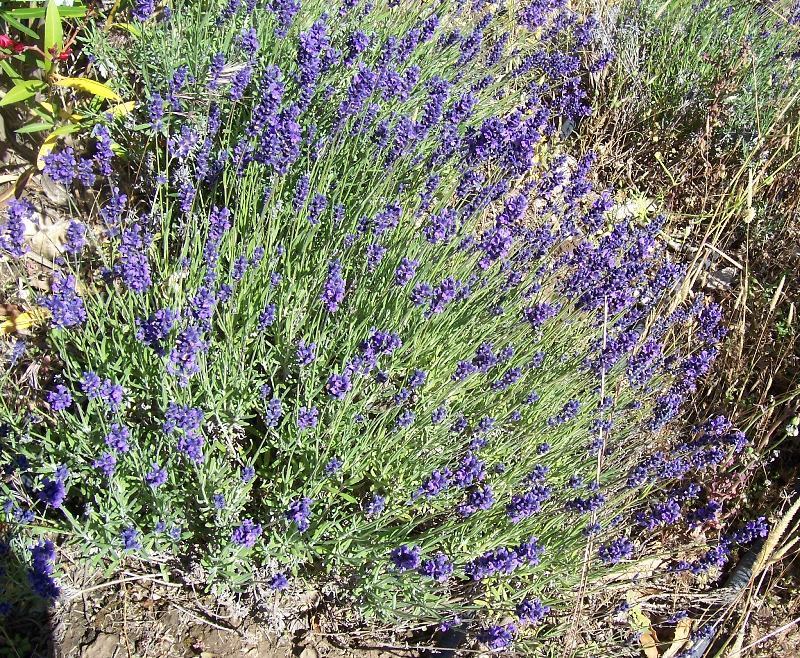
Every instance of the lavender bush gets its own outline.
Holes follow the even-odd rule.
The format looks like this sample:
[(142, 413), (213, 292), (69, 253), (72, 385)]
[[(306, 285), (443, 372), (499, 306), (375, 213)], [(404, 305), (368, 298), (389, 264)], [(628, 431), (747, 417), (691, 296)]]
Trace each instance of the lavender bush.
[[(139, 98), (134, 115), (102, 124), (83, 159), (56, 149), (44, 171), (71, 186), (93, 185), (103, 200), (97, 224), (82, 227), (39, 304), (51, 313), (45, 346), (17, 360), (5, 381), (4, 508), (20, 545), (34, 546), (29, 575), (37, 593), (57, 597), (55, 553), (51, 530), (110, 571), (129, 555), (155, 562), (188, 557), (200, 562), (209, 580), (241, 589), (265, 569), (276, 591), (296, 578), (334, 583), (367, 619), (438, 624), (473, 615), (479, 638), (494, 650), (559, 631), (578, 585), (590, 586), (617, 564), (640, 556), (643, 532), (672, 524), (708, 524), (720, 509), (699, 484), (702, 472), (728, 466), (745, 439), (717, 418), (680, 443), (661, 433), (708, 370), (724, 333), (718, 308), (701, 297), (679, 304), (672, 295), (684, 276), (658, 239), (663, 219), (613, 218), (613, 193), (592, 189), (590, 153), (576, 162), (558, 152), (558, 127), (589, 112), (580, 77), (609, 61), (585, 58), (594, 23), (554, 1), (502, 6), (487, 3), (313, 2), (177, 2), (172, 13), (138, 2), (131, 15), (142, 35), (116, 49), (99, 30), (90, 41), (96, 61), (112, 71), (122, 96)], [(27, 362), (45, 355), (59, 366), (33, 410), (14, 395)], [(3, 249), (18, 257), (26, 248), (13, 227), (32, 211), (17, 201), (5, 225)], [(703, 563), (674, 565), (698, 573), (715, 565), (747, 536), (729, 536)]]

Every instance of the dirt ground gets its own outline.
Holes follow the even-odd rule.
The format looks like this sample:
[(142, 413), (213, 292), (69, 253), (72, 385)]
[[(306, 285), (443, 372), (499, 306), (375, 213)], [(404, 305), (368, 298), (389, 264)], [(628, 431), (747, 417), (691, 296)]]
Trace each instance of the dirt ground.
[(256, 658), (382, 658), (418, 655), (417, 651), (406, 649), (411, 636), (401, 633), (384, 635), (380, 638), (358, 630), (357, 622), (345, 618), (325, 593), (295, 588), (279, 593), (254, 586), (245, 594), (222, 593), (211, 595), (196, 593), (191, 585), (164, 584), (148, 574), (134, 575), (127, 574), (107, 584), (95, 576), (66, 589), (64, 600), (52, 611), (49, 621), (50, 634), (48, 655), (58, 658), (182, 658), (186, 657), (217, 658), (251, 657)]

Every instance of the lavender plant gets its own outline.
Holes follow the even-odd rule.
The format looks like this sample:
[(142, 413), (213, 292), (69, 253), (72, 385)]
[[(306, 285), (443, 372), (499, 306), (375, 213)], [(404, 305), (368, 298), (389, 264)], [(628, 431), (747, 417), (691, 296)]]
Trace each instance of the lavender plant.
[[(558, 125), (589, 113), (579, 80), (589, 65), (580, 55), (591, 36), (591, 23), (557, 3), (534, 2), (518, 7), (443, 1), (411, 9), (402, 3), (230, 2), (176, 3), (174, 14), (151, 14), (149, 2), (134, 5), (142, 36), (114, 51), (99, 31), (91, 41), (97, 60), (118, 75), (122, 95), (141, 99), (131, 119), (111, 121), (83, 161), (56, 149), (46, 166), (52, 178), (101, 190), (100, 224), (82, 231), (39, 303), (51, 313), (44, 354), (59, 365), (41, 400), (29, 410), (14, 395), (26, 360), (19, 360), (5, 381), (5, 515), (26, 545), (52, 530), (109, 570), (131, 555), (153, 563), (179, 557), (197, 560), (211, 581), (242, 588), (263, 575), (277, 591), (296, 578), (336, 583), (367, 619), (447, 625), (468, 613), (492, 650), (558, 632), (575, 592), (641, 552), (641, 529), (710, 522), (718, 510), (698, 482), (704, 471), (729, 466), (745, 441), (721, 419), (675, 447), (662, 434), (710, 366), (723, 333), (719, 308), (700, 297), (666, 311), (683, 274), (658, 240), (662, 219), (614, 218), (612, 193), (591, 186), (591, 153), (575, 162), (557, 152)], [(41, 595), (57, 596), (53, 543), (34, 544), (30, 578)], [(17, 201), (3, 231), (3, 249), (16, 256), (26, 248), (15, 227), (31, 210)], [(106, 135), (143, 167), (133, 180), (105, 142)], [(514, 47), (505, 31), (511, 19), (525, 35)], [(676, 566), (697, 571), (717, 564), (711, 555), (703, 564)], [(722, 552), (751, 537), (727, 538)]]

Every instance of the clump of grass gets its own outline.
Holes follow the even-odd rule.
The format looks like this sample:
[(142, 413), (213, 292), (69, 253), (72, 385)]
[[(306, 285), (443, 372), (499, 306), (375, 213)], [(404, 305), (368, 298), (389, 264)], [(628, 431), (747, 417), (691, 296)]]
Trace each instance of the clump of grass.
[[(598, 82), (595, 118), (584, 134), (590, 142), (602, 141), (609, 150), (604, 166), (631, 184), (652, 194), (669, 194), (676, 206), (694, 213), (712, 213), (741, 167), (765, 177), (779, 173), (797, 150), (787, 149), (785, 130), (797, 126), (800, 91), (797, 80), (797, 26), (792, 3), (729, 2), (715, 1), (697, 3), (623, 2), (598, 15), (604, 37), (595, 48), (605, 49), (609, 40), (617, 56), (614, 64)], [(768, 160), (773, 166), (763, 167)]]
[[(117, 74), (123, 96), (141, 99), (132, 117), (100, 129), (93, 155), (55, 150), (45, 173), (66, 185), (80, 185), (87, 168), (106, 168), (100, 224), (77, 231), (42, 304), (52, 323), (40, 349), (58, 367), (43, 397), (27, 410), (16, 393), (24, 358), (7, 379), (4, 494), (19, 546), (52, 531), (109, 571), (130, 556), (161, 563), (186, 555), (198, 559), (209, 582), (244, 588), (262, 568), (277, 591), (294, 578), (336, 583), (364, 617), (397, 623), (448, 623), (473, 614), (479, 638), (493, 650), (564, 633), (572, 603), (618, 564), (636, 558), (642, 530), (709, 523), (719, 512), (695, 477), (730, 466), (745, 439), (717, 418), (681, 442), (662, 434), (709, 368), (723, 334), (719, 309), (700, 296), (668, 314), (663, 309), (684, 275), (656, 237), (664, 220), (611, 219), (612, 198), (592, 192), (589, 155), (570, 170), (553, 137), (559, 121), (586, 115), (581, 54), (591, 25), (556, 2), (512, 8), (521, 47), (508, 47), (494, 6), (438, 3), (420, 15), (395, 2), (365, 5), (349, 0), (341, 4), (274, 2), (268, 10), (237, 3), (179, 3), (170, 17), (136, 23), (141, 34), (116, 51), (100, 31), (90, 41), (99, 63)], [(57, 596), (53, 543), (35, 544), (29, 584), (44, 595)], [(764, 529), (761, 525), (723, 541), (717, 553), (677, 567), (703, 573)], [(15, 202), (8, 225), (30, 213), (24, 202)], [(132, 178), (115, 152), (143, 165)]]

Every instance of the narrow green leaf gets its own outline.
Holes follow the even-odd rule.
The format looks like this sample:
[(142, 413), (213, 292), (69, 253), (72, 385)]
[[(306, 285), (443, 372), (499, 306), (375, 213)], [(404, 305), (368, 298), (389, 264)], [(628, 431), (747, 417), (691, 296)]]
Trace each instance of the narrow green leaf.
[[(36, 7), (34, 8), (21, 8), (12, 10), (4, 13), (20, 20), (43, 18), (46, 14), (46, 8), (42, 7)], [(64, 6), (59, 7), (59, 14), (61, 18), (76, 18), (84, 16), (87, 11), (86, 7), (82, 5), (76, 5), (72, 7)]]
[(15, 11), (10, 12), (0, 12), (0, 19), (1, 19), (24, 34), (34, 39), (38, 39), (38, 34), (34, 31), (22, 23), (15, 16)]
[(4, 95), (0, 102), (0, 106), (5, 106), (26, 100), (34, 96), (36, 92), (46, 88), (46, 83), (36, 80), (27, 80), (16, 85)]
[(14, 83), (14, 84), (18, 84), (21, 79), (20, 75), (11, 65), (8, 60), (2, 59), (4, 60), (0, 60), (0, 67), (5, 73)]
[(36, 123), (32, 123), (15, 130), (15, 133), (20, 134), (26, 134), (38, 132), (50, 129), (53, 125), (52, 123), (44, 122), (38, 122)]
[(63, 48), (63, 34), (59, 9), (56, 0), (49, 0), (47, 7), (45, 19), (44, 44), (43, 48), (48, 70), (52, 62), (52, 49), (59, 53)]

